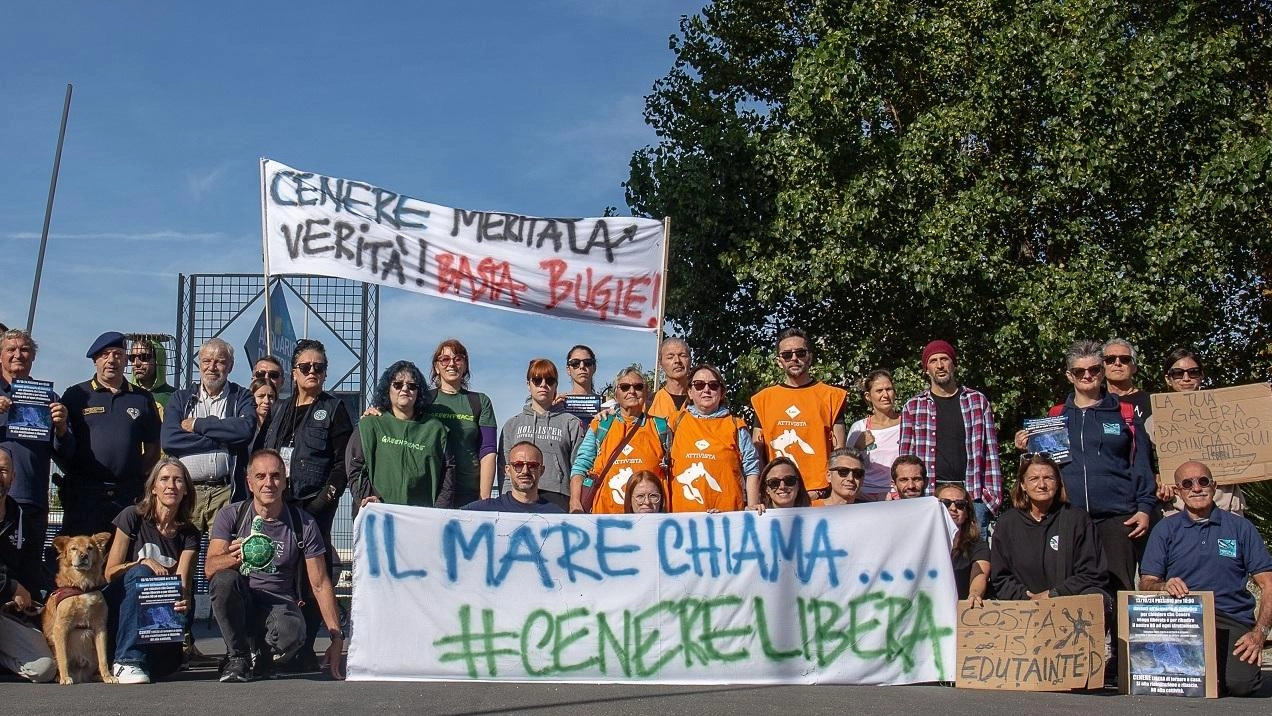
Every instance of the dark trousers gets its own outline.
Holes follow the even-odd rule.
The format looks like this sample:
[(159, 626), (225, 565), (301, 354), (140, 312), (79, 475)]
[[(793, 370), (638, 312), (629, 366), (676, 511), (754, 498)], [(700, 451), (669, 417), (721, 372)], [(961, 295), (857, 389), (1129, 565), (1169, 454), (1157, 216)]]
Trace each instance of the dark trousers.
[(1253, 624), (1236, 618), (1229, 614), (1215, 609), (1216, 636), (1215, 642), (1217, 650), (1218, 682), (1221, 694), (1236, 696), (1248, 696), (1257, 692), (1261, 686), (1261, 673), (1259, 663), (1251, 664), (1240, 659), (1233, 654), (1236, 642), (1253, 628)]
[[(313, 590), (303, 563), (298, 567), (305, 573), (301, 581), (302, 592), (301, 599), (301, 609), (305, 623), (305, 636), (303, 648), (312, 654), (318, 632), (323, 623), (321, 612), (313, 595)], [(316, 522), (326, 547), (325, 561), (329, 577), (333, 566), (337, 560), (335, 549), (331, 539), (331, 533), (338, 506), (338, 501), (333, 501), (310, 513)]]
[(1135, 575), (1146, 544), (1146, 538), (1142, 537), (1132, 540), (1128, 535), (1134, 527), (1122, 524), (1134, 514), (1097, 518), (1094, 521), (1106, 560), (1108, 573), (1107, 590), (1109, 594), (1116, 595), (1118, 591), (1131, 591), (1136, 589)]
[(297, 604), (251, 589), (248, 577), (233, 569), (223, 569), (213, 576), (209, 589), (212, 601), (212, 609), (226, 644), (227, 656), (245, 658), (250, 655), (254, 647), (259, 650), (267, 646), (281, 661), (290, 658), (302, 646), (305, 635), (305, 623)]
[(31, 572), (39, 580), (37, 584), (28, 585), (39, 602), (43, 600), (34, 592), (51, 590), (53, 582), (52, 575), (45, 563), (44, 545), (47, 537), (48, 525), (48, 506), (42, 507), (26, 504), (21, 504), (23, 543), (20, 551), (23, 567)]

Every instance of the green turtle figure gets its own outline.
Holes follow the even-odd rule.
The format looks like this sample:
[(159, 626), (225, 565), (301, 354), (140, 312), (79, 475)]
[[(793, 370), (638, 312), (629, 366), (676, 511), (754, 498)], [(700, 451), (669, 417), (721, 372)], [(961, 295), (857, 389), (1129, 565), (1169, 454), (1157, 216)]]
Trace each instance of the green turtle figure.
[(242, 562), (240, 572), (245, 575), (255, 571), (270, 573), (276, 572), (276, 568), (272, 563), (276, 548), (274, 542), (264, 531), (264, 518), (256, 514), (253, 519), (250, 533), (241, 544)]

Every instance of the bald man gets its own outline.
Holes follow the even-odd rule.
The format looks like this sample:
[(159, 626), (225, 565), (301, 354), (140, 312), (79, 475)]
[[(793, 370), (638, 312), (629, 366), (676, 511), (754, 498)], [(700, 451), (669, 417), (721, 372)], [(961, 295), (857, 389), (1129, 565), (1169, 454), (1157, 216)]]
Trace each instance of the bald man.
[[(1174, 473), (1174, 489), (1183, 502), (1184, 510), (1161, 521), (1151, 533), (1141, 565), (1140, 591), (1164, 591), (1173, 596), (1182, 597), (1193, 591), (1210, 591), (1214, 593), (1220, 688), (1233, 696), (1244, 696), (1256, 693), (1261, 685), (1260, 656), (1272, 622), (1272, 577), (1272, 557), (1253, 524), (1242, 516), (1216, 508), (1214, 498), (1217, 484), (1210, 469), (1203, 463), (1191, 460), (1180, 466)], [(1265, 596), (1255, 613), (1255, 598), (1245, 587), (1251, 577)]]

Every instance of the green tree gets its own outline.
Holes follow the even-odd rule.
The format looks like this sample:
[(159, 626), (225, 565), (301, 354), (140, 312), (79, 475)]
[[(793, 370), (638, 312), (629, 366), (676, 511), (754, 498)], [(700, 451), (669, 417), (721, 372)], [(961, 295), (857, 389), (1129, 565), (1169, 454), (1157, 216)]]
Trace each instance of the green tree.
[(824, 379), (855, 379), (874, 367), (902, 368), (902, 381), (915, 387), (918, 354), (928, 339), (947, 338), (959, 348), (961, 378), (993, 397), (1005, 435), (1067, 393), (1061, 364), (1064, 348), (1076, 338), (1128, 337), (1142, 349), (1148, 390), (1162, 389), (1155, 359), (1180, 344), (1200, 350), (1219, 385), (1263, 379), (1269, 299), (1262, 294), (1270, 244), (1272, 13), (1267, 2), (1134, 3), (1117, 0), (789, 2), (778, 0), (719, 0), (683, 22), (671, 45), (677, 61), (647, 99), (646, 117), (661, 141), (634, 154), (627, 191), (634, 212), (673, 218), (668, 316), (699, 353), (728, 367), (744, 398), (771, 378), (768, 358), (776, 332), (797, 323), (819, 337)]

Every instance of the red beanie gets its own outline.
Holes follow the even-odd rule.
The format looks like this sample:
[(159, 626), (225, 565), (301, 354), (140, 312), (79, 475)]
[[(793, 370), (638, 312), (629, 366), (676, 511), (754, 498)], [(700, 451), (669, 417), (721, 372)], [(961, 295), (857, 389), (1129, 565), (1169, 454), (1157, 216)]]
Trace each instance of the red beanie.
[(925, 346), (922, 353), (921, 368), (925, 368), (930, 358), (937, 354), (945, 354), (949, 356), (952, 361), (957, 362), (956, 352), (953, 346), (947, 341), (938, 339), (932, 341)]

